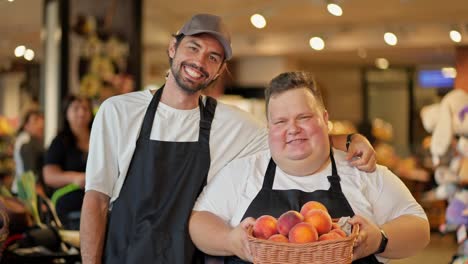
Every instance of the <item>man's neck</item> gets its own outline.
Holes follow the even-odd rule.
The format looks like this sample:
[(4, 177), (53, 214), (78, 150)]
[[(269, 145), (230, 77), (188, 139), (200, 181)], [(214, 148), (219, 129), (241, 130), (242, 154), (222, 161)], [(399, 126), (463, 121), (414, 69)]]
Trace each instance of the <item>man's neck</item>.
[(331, 161), (329, 157), (327, 157), (324, 161), (315, 163), (316, 162), (310, 162), (306, 160), (288, 162), (288, 164), (278, 164), (283, 171), (288, 174), (294, 176), (309, 176), (320, 172), (327, 168), (327, 167)]
[(166, 82), (163, 93), (161, 97), (161, 102), (173, 108), (183, 110), (188, 110), (193, 109), (198, 107), (198, 99), (201, 93), (202, 92), (198, 92), (190, 94), (180, 88), (173, 78), (172, 79), (170, 75)]

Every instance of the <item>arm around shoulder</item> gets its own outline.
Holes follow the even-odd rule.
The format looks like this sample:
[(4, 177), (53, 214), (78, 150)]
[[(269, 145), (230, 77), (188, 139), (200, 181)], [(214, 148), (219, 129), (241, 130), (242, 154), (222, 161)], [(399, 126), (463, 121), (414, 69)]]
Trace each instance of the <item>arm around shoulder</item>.
[(80, 233), (82, 260), (84, 264), (97, 263), (101, 263), (105, 238), (108, 210), (110, 197), (98, 191), (90, 190), (85, 193), (81, 214)]

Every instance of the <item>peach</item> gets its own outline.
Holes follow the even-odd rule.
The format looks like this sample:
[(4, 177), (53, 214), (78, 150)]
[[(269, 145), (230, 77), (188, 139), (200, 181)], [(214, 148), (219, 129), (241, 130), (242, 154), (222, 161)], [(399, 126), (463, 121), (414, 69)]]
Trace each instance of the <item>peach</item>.
[(332, 223), (332, 230), (337, 229), (341, 229), (340, 225), (339, 225), (336, 223)]
[(304, 218), (304, 222), (306, 222), (312, 224), (317, 230), (320, 236), (321, 235), (330, 232), (330, 231), (332, 227), (332, 220), (330, 216), (326, 211), (318, 209), (313, 209), (308, 211)]
[(253, 233), (254, 237), (263, 239), (267, 239), (271, 236), (278, 233), (277, 228), (277, 219), (272, 216), (268, 215), (263, 215), (256, 219), (256, 220), (253, 227)]
[(306, 243), (313, 242), (318, 240), (318, 233), (314, 226), (310, 224), (305, 222), (302, 222), (297, 224), (290, 230), (289, 235), (289, 242), (294, 243)]
[(331, 233), (328, 233), (320, 235), (319, 240), (320, 241), (329, 240), (333, 240), (342, 238), (338, 233), (334, 232), (329, 232)]
[(285, 236), (287, 236), (292, 227), (304, 220), (304, 218), (299, 212), (292, 210), (291, 210), (284, 213), (278, 218), (278, 222), (277, 227), (279, 233)]
[(300, 213), (304, 216), (306, 215), (308, 211), (315, 209), (319, 209), (328, 212), (327, 208), (321, 203), (316, 201), (310, 201), (306, 203), (301, 207)]
[(347, 234), (341, 229), (333, 229), (329, 232), (332, 233), (336, 233), (342, 237), (347, 237)]
[(278, 242), (288, 243), (289, 241), (287, 237), (281, 234), (277, 234), (270, 236), (268, 239), (268, 240)]

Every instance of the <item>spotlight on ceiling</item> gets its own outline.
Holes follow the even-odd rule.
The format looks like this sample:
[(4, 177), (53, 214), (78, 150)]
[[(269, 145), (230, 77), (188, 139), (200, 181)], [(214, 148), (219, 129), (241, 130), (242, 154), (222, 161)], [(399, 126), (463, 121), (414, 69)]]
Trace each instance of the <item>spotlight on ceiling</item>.
[(27, 49), (24, 54), (24, 58), (29, 61), (33, 60), (35, 55), (34, 51), (30, 49)]
[(265, 27), (267, 23), (265, 17), (260, 14), (255, 14), (251, 16), (250, 20), (253, 26), (260, 29)]
[(461, 42), (462, 38), (461, 33), (459, 31), (455, 30), (451, 30), (449, 34), (450, 38), (453, 42)]
[(375, 64), (377, 68), (384, 70), (389, 68), (389, 61), (385, 58), (378, 58), (375, 60)]
[(394, 46), (398, 43), (398, 39), (396, 35), (394, 33), (390, 32), (386, 32), (384, 35), (384, 39), (387, 44), (393, 46)]
[(323, 50), (325, 46), (325, 43), (323, 39), (319, 37), (312, 37), (309, 41), (309, 45), (310, 45), (312, 49), (317, 50)]
[(17, 57), (21, 57), (25, 54), (26, 48), (24, 45), (19, 45), (21, 46), (17, 46), (14, 51), (15, 56)]
[(335, 3), (330, 3), (327, 5), (327, 9), (329, 13), (335, 16), (342, 16), (343, 12), (342, 8), (337, 4)]

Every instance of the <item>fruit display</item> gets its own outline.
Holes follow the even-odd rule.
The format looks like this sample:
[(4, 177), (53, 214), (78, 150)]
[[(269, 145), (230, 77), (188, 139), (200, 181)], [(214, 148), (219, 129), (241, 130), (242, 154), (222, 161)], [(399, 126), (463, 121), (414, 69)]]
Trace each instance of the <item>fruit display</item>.
[(294, 243), (298, 244), (316, 242), (314, 241), (334, 240), (346, 238), (349, 234), (346, 233), (339, 224), (334, 223), (326, 208), (322, 203), (315, 201), (309, 201), (302, 206), (300, 212), (292, 210), (283, 213), (278, 219), (269, 215), (263, 215), (256, 220), (252, 228), (252, 234), (255, 238), (285, 243)]

